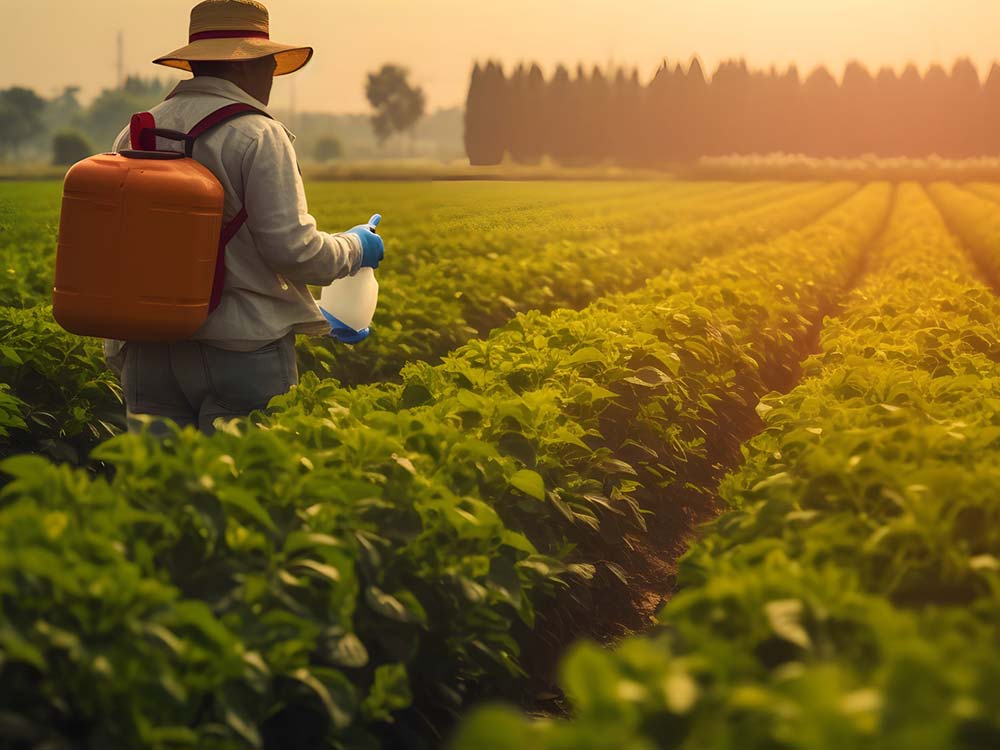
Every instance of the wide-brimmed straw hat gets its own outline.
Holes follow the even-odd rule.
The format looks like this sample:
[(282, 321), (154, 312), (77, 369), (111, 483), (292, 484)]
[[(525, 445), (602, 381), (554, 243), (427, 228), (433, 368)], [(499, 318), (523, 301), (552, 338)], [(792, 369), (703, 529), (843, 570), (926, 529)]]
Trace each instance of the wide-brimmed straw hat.
[(249, 61), (274, 55), (277, 65), (274, 75), (279, 76), (295, 72), (307, 64), (313, 55), (312, 47), (282, 44), (271, 41), (269, 31), (269, 14), (266, 7), (255, 0), (205, 0), (192, 9), (190, 23), (189, 44), (157, 59), (154, 63), (191, 72), (191, 61)]

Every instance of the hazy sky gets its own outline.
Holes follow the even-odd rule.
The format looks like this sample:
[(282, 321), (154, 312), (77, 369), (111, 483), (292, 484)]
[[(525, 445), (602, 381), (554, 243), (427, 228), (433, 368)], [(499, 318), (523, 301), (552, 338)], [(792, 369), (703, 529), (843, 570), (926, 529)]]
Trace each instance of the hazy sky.
[[(805, 69), (823, 62), (839, 69), (847, 59), (858, 58), (873, 66), (914, 61), (923, 66), (967, 54), (983, 68), (1000, 56), (1000, 1), (991, 0), (270, 0), (273, 39), (315, 46), (316, 58), (297, 78), (294, 88), (300, 110), (365, 111), (364, 74), (387, 60), (406, 64), (427, 92), (431, 109), (463, 102), (472, 61), (494, 56), (509, 65), (523, 59), (541, 62), (547, 72), (559, 61), (637, 65), (645, 80), (664, 57), (677, 61), (697, 53), (710, 68), (725, 57), (745, 56), (752, 65), (797, 63)], [(81, 85), (86, 99), (115, 81), (116, 34), (124, 31), (127, 73), (173, 75), (148, 61), (185, 43), (191, 0), (0, 0), (4, 21), (0, 60), (0, 88), (26, 84), (49, 96), (68, 84)], [(286, 108), (293, 94), (288, 78), (279, 79), (271, 105)]]

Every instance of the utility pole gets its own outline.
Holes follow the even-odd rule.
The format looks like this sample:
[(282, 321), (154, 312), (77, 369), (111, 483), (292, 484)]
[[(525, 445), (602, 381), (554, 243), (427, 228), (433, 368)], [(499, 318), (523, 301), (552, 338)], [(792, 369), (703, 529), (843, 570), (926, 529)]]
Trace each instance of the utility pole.
[(123, 88), (125, 83), (124, 41), (124, 36), (123, 31), (119, 30), (117, 37), (117, 84), (118, 88)]
[(296, 79), (293, 75), (289, 80), (290, 88), (290, 107), (289, 126), (293, 131), (297, 126), (297, 106), (296, 83)]

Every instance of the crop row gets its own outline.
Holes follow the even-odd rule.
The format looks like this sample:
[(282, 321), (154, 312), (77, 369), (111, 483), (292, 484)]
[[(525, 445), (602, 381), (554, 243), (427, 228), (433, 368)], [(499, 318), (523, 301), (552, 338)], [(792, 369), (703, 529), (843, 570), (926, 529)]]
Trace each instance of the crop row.
[(980, 197), (995, 201), (1000, 201), (1000, 189), (997, 185), (992, 183), (975, 182), (964, 184), (962, 187), (966, 190)]
[[(642, 526), (647, 510), (669, 510), (668, 489), (678, 485), (687, 465), (711, 465), (705, 438), (746, 413), (766, 386), (760, 374), (798, 357), (811, 325), (851, 278), (886, 212), (890, 190), (871, 185), (805, 230), (667, 275), (639, 293), (578, 311), (524, 315), (486, 341), (469, 342), (438, 367), (418, 363), (404, 370), (404, 383), (344, 390), (309, 375), (299, 389), (275, 402), (273, 414), (234, 424), (210, 439), (188, 430), (162, 443), (135, 435), (115, 438), (94, 453), (116, 469), (112, 479), (100, 479), (32, 457), (14, 458), (3, 465), (15, 478), (3, 491), (0, 513), (0, 579), (7, 623), (0, 633), (0, 696), (23, 717), (17, 730), (32, 742), (73, 736), (81, 744), (175, 747), (206, 746), (363, 747), (380, 741), (414, 747), (484, 679), (518, 675), (515, 622), (532, 628), (536, 603), (579, 579), (607, 584), (607, 567), (596, 554), (601, 533)], [(636, 433), (624, 436), (616, 424), (635, 423)]]
[[(376, 210), (385, 212), (395, 251), (380, 273), (386, 279), (429, 263), (450, 265), (493, 250), (509, 251), (515, 239), (531, 228), (551, 225), (577, 239), (593, 238), (616, 230), (614, 211), (632, 211), (657, 217), (657, 208), (675, 203), (694, 204), (698, 196), (704, 196), (703, 207), (731, 195), (752, 196), (753, 186), (708, 182), (691, 190), (680, 183), (609, 186), (567, 186), (565, 199), (571, 202), (558, 216), (548, 204), (561, 194), (549, 188), (547, 201), (537, 194), (538, 206), (523, 205), (520, 198), (512, 199), (509, 189), (476, 187), (462, 192), (431, 186), (421, 192), (408, 185), (367, 184), (345, 187), (319, 184), (310, 187), (322, 228), (345, 228), (364, 221)], [(59, 183), (19, 183), (0, 187), (0, 301), (4, 306), (29, 307), (49, 302), (58, 225)], [(485, 191), (487, 196), (497, 194), (495, 203), (465, 205)], [(602, 194), (609, 205), (610, 214), (596, 209)], [(795, 188), (770, 185), (775, 194)]]
[(789, 394), (767, 396), (758, 407), (767, 429), (746, 446), (746, 466), (723, 484), (723, 495), (731, 507), (681, 563), (681, 590), (661, 614), (662, 628), (653, 637), (628, 639), (615, 652), (579, 645), (563, 664), (562, 678), (577, 708), (572, 721), (527, 721), (506, 708), (486, 708), (462, 728), (455, 745), (458, 750), (656, 748), (895, 748), (980, 750), (1000, 743), (1000, 651), (996, 642), (1000, 615), (1000, 437), (1000, 302), (974, 278), (972, 267), (919, 186), (904, 187), (869, 281), (852, 297), (845, 313), (824, 328), (821, 353), (807, 364), (807, 379)]
[[(411, 275), (392, 275), (380, 314), (389, 321), (380, 327), (379, 335), (354, 351), (339, 346), (337, 352), (318, 340), (301, 342), (304, 364), (313, 358), (308, 352), (336, 358), (337, 370), (346, 382), (368, 381), (395, 372), (409, 359), (438, 356), (473, 334), (462, 306), (483, 308), (478, 320), (485, 329), (513, 314), (509, 297), (521, 285), (521, 304), (528, 308), (573, 302), (578, 306), (598, 293), (597, 282), (613, 288), (639, 283), (642, 275), (662, 266), (672, 254), (678, 264), (692, 263), (699, 253), (722, 249), (728, 243), (767, 236), (804, 223), (853, 189), (840, 185), (806, 192), (801, 197), (777, 202), (771, 210), (742, 213), (717, 223), (698, 224), (673, 232), (660, 247), (658, 236), (636, 233), (654, 248), (645, 248), (639, 238), (632, 241), (624, 258), (617, 242), (592, 246), (564, 245), (570, 260), (559, 254), (501, 258), (454, 257), (423, 265), (415, 264)], [(121, 423), (120, 392), (95, 343), (62, 332), (52, 321), (49, 306), (22, 309), (0, 307), (0, 381), (3, 398), (0, 445), (4, 452), (38, 452), (77, 463), (86, 459), (90, 446), (110, 436)], [(733, 190), (714, 185), (695, 193), (722, 194), (719, 200), (679, 199), (675, 207), (660, 211), (675, 218), (685, 213), (719, 212), (803, 189), (775, 186), (763, 190), (762, 197), (752, 197), (746, 187), (738, 188), (732, 202), (723, 198)], [(26, 234), (27, 217), (33, 217), (46, 206), (45, 193), (31, 191), (19, 220), (9, 225), (12, 235), (4, 241), (11, 268), (33, 268), (33, 260), (14, 248)], [(49, 267), (52, 252), (33, 249)], [(35, 229), (40, 236), (50, 236), (39, 224)], [(459, 302), (459, 288), (467, 289)], [(25, 273), (10, 277), (24, 280)], [(659, 199), (668, 188), (654, 194)], [(514, 243), (516, 234), (505, 238)]]
[[(567, 239), (568, 230), (560, 226), (525, 226), (520, 232), (502, 232), (502, 249), (478, 254), (470, 248), (456, 259), (450, 235), (426, 241), (441, 256), (428, 264), (410, 263), (404, 273), (385, 276), (381, 281), (383, 290), (375, 320), (375, 336), (353, 350), (321, 340), (300, 340), (299, 355), (303, 369), (335, 377), (346, 385), (395, 379), (406, 361), (434, 361), (479, 333), (483, 335), (520, 312), (581, 307), (603, 295), (632, 289), (669, 267), (686, 267), (701, 258), (748, 242), (764, 240), (803, 226), (852, 193), (855, 187), (844, 183), (811, 188), (773, 186), (755, 194), (737, 191), (732, 197), (678, 199), (670, 205), (655, 204), (653, 208), (669, 220), (665, 228), (648, 229), (635, 224), (626, 232), (605, 232), (582, 239)], [(702, 221), (705, 216), (724, 217)]]
[(50, 183), (12, 183), (0, 186), (0, 306), (22, 308), (47, 303), (50, 299), (58, 230), (59, 188)]
[[(54, 323), (46, 303), (50, 295), (53, 256), (58, 225), (58, 184), (34, 183), (0, 188), (0, 305), (0, 452), (38, 452), (76, 463), (86, 459), (89, 447), (112, 435), (122, 421), (119, 388), (104, 364), (99, 345), (64, 333)], [(386, 265), (389, 277), (399, 266), (426, 264), (440, 248), (429, 248), (419, 234), (428, 226), (427, 217), (442, 196), (431, 198), (407, 185), (365, 185), (364, 190), (336, 188), (336, 202), (346, 222), (372, 208), (360, 205), (362, 200), (389, 206), (399, 226), (400, 244), (407, 246), (406, 261)], [(638, 205), (680, 197), (681, 186), (669, 183), (663, 186), (641, 185), (567, 187), (571, 197), (587, 197), (579, 202), (585, 207), (604, 194), (613, 204)], [(746, 187), (708, 184), (693, 192), (714, 198), (732, 192), (747, 193)], [(458, 216), (470, 218), (459, 193), (450, 192), (449, 218), (453, 224)], [(461, 260), (462, 253), (473, 253), (471, 247), (461, 247), (439, 259), (442, 267)], [(335, 196), (323, 194), (331, 188), (319, 185), (321, 207)], [(574, 203), (567, 212), (571, 216), (581, 207)], [(549, 201), (560, 194), (548, 188)]]
[(991, 285), (997, 288), (1000, 283), (1000, 222), (996, 201), (981, 196), (990, 194), (982, 188), (974, 194), (949, 183), (934, 183), (928, 187), (929, 194), (953, 230), (969, 249), (976, 264)]

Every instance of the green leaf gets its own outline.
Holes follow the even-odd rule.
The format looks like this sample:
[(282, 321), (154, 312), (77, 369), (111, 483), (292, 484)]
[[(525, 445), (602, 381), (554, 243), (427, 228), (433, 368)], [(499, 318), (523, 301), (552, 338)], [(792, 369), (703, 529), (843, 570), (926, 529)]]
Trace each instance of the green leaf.
[(527, 466), (534, 466), (536, 462), (536, 453), (534, 444), (522, 434), (515, 432), (507, 432), (499, 438), (499, 448), (505, 453), (518, 459)]
[(334, 584), (338, 583), (341, 579), (340, 571), (336, 567), (313, 560), (309, 559), (298, 559), (291, 562), (288, 567), (291, 569), (298, 568), (303, 568)]
[(211, 610), (203, 601), (185, 600), (179, 602), (172, 607), (171, 613), (171, 622), (196, 628), (206, 637), (224, 649), (233, 648), (236, 642), (232, 634), (220, 621), (216, 619)]
[(10, 362), (16, 365), (23, 365), (24, 362), (18, 352), (11, 347), (7, 346), (0, 346), (0, 355), (1, 355)]
[(369, 661), (369, 653), (360, 638), (354, 633), (346, 633), (340, 628), (330, 628), (321, 636), (322, 642), (322, 651), (329, 661), (339, 666), (347, 668), (360, 668), (366, 666)]
[[(408, 607), (401, 600), (403, 593), (401, 592), (398, 597), (387, 593), (374, 586), (369, 586), (365, 593), (365, 599), (370, 608), (379, 615), (402, 623), (421, 623), (426, 619), (426, 615), (422, 612), (413, 607)], [(411, 604), (416, 603), (410, 594)]]
[(518, 471), (511, 479), (509, 484), (529, 496), (541, 501), (545, 501), (545, 485), (542, 476), (533, 470), (526, 469)]
[(598, 400), (611, 399), (618, 398), (618, 394), (604, 387), (594, 385), (588, 387), (587, 391), (595, 401)]
[(609, 474), (621, 474), (633, 476), (637, 476), (637, 472), (632, 466), (625, 462), (618, 459), (607, 458), (599, 462), (598, 466)]
[(253, 748), (262, 748), (263, 742), (253, 717), (252, 711), (240, 697), (235, 689), (229, 688), (221, 691), (219, 695), (219, 702), (223, 712), (223, 718), (226, 724)]
[(663, 682), (663, 689), (667, 705), (672, 712), (678, 714), (687, 714), (697, 701), (699, 694), (699, 688), (694, 679), (686, 672), (674, 669)]
[(219, 489), (217, 495), (222, 504), (240, 509), (268, 530), (275, 531), (275, 526), (269, 514), (252, 493), (240, 487), (229, 485)]
[[(315, 670), (311, 671), (305, 668), (301, 668), (289, 675), (294, 679), (309, 687), (320, 699), (327, 713), (337, 730), (343, 730), (352, 724), (354, 707), (349, 699), (353, 697), (353, 687), (346, 677), (332, 670)], [(333, 691), (316, 676), (318, 673), (335, 682), (337, 690)]]
[(598, 349), (594, 347), (585, 347), (578, 350), (560, 362), (560, 366), (568, 367), (583, 364), (594, 362), (603, 362), (605, 358), (603, 353)]
[(38, 648), (20, 635), (10, 623), (5, 623), (0, 631), (0, 654), (4, 658), (0, 659), (0, 665), (5, 661), (14, 661), (29, 664), (35, 667), (41, 672), (45, 672), (46, 668), (45, 656)]
[(460, 725), (452, 745), (457, 750), (526, 750), (540, 746), (539, 739), (529, 723), (518, 713), (506, 707), (487, 707), (473, 712), (470, 718)]
[(33, 479), (45, 474), (52, 465), (49, 461), (39, 456), (29, 455), (22, 455), (6, 459), (0, 462), (0, 471), (18, 479)]
[(404, 408), (414, 408), (425, 404), (431, 401), (433, 397), (431, 393), (425, 386), (416, 383), (407, 385), (402, 394), (401, 403)]
[(405, 665), (401, 664), (389, 664), (380, 666), (376, 669), (374, 683), (368, 696), (362, 704), (362, 714), (370, 721), (385, 721), (391, 723), (393, 713), (408, 708), (412, 703), (413, 698)]
[(809, 649), (811, 645), (811, 638), (801, 622), (804, 609), (803, 601), (795, 599), (769, 601), (764, 608), (772, 629), (777, 636), (804, 649)]
[(286, 537), (284, 545), (284, 553), (289, 554), (312, 547), (343, 547), (343, 543), (336, 538), (326, 534), (317, 533), (293, 532)]

